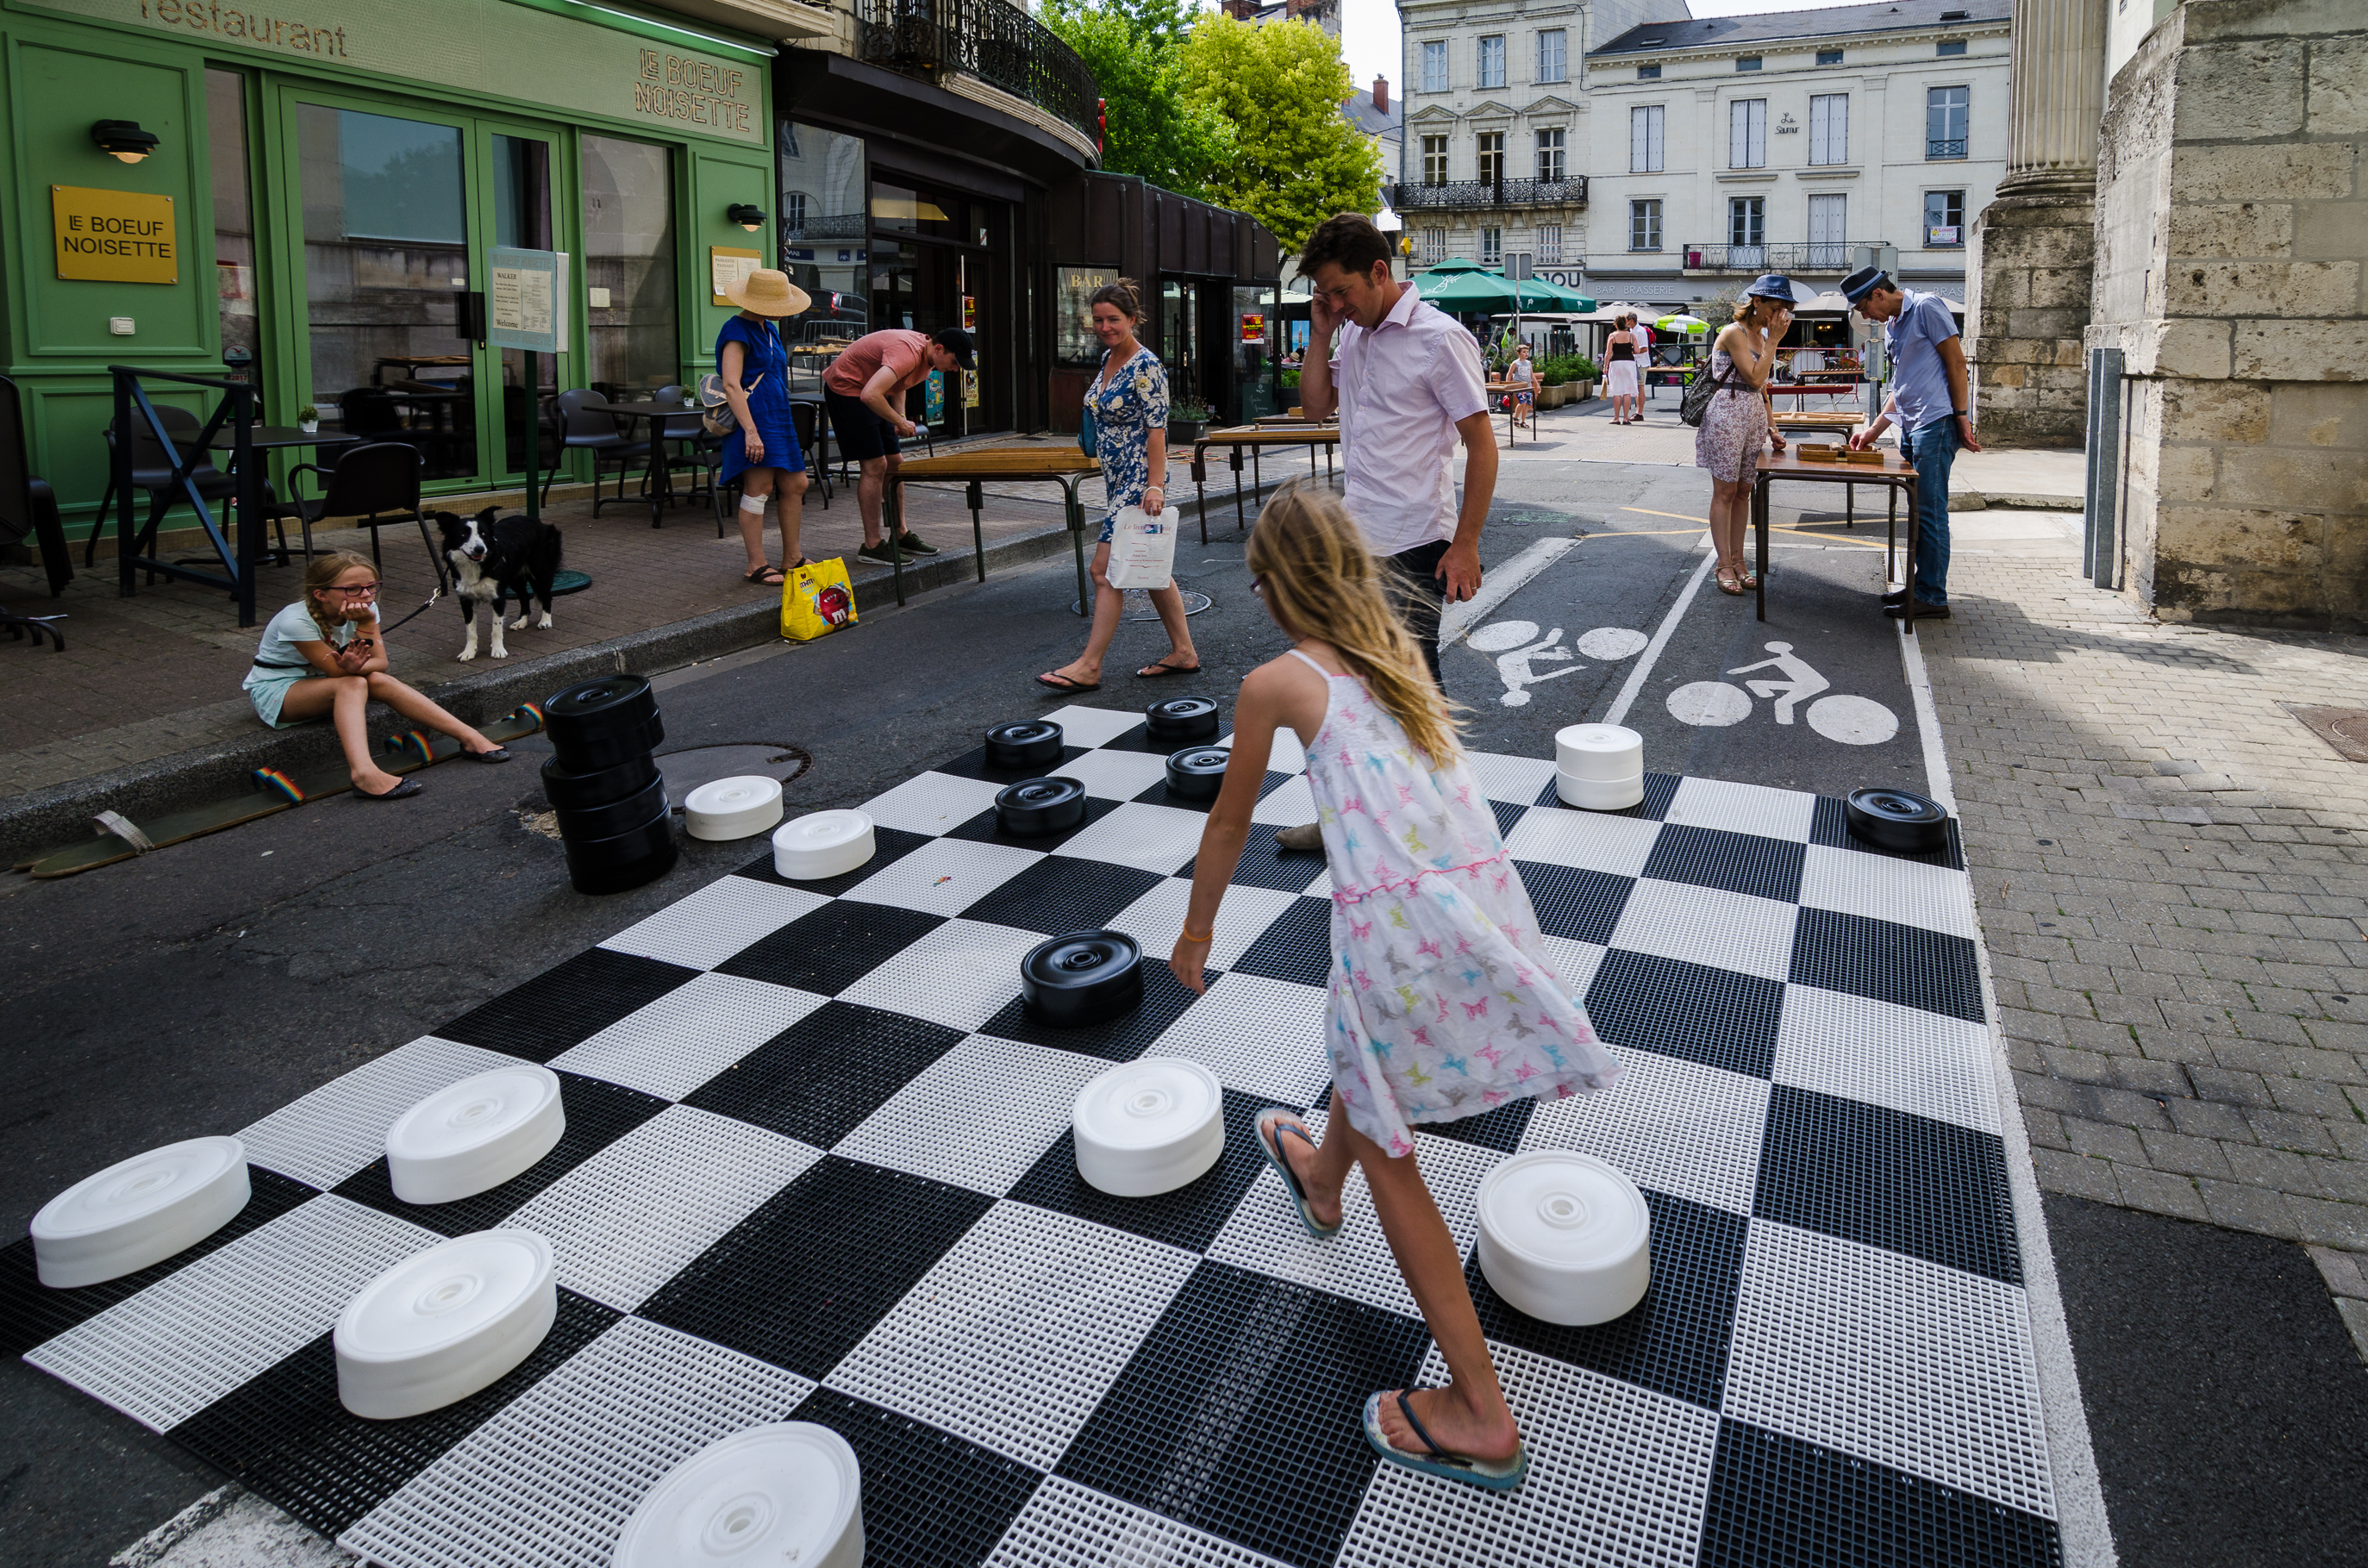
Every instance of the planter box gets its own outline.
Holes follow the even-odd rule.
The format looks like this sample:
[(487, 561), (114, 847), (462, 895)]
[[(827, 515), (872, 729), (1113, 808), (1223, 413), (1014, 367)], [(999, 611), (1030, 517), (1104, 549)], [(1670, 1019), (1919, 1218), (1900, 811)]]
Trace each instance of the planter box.
[(1188, 447), (1201, 439), (1206, 432), (1207, 423), (1171, 420), (1166, 427), (1167, 444), (1171, 452), (1181, 447)]

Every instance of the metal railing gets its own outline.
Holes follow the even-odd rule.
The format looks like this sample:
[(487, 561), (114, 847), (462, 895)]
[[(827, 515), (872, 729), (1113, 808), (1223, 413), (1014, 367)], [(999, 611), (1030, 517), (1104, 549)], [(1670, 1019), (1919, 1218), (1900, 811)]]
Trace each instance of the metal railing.
[(1584, 208), (1588, 200), (1588, 180), (1583, 176), (1554, 180), (1529, 178), (1399, 184), (1389, 187), (1385, 194), (1388, 205), (1397, 211), (1560, 206)]
[(1928, 139), (1927, 161), (1966, 159), (1968, 155), (1967, 142), (1963, 139), (1953, 140)]
[(860, 212), (811, 217), (795, 228), (784, 227), (780, 242), (785, 245), (798, 245), (824, 239), (861, 238), (869, 233), (870, 225), (868, 215)]
[(1870, 242), (1782, 244), (1752, 245), (1689, 244), (1682, 247), (1684, 271), (1777, 272), (1848, 272), (1854, 267), (1853, 255)]
[(969, 74), (1019, 97), (1090, 136), (1096, 135), (1100, 88), (1082, 59), (1033, 17), (1005, 0), (850, 0), (858, 20), (858, 52), (862, 61), (916, 76), (951, 71)]

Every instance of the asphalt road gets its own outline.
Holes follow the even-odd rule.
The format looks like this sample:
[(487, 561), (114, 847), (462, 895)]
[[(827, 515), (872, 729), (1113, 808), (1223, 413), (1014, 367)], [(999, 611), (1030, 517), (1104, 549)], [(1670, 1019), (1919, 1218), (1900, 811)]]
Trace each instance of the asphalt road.
[[(71, 881), (0, 883), (0, 996), (7, 1007), (7, 1101), (0, 1115), (0, 1224), (20, 1228), (46, 1198), (92, 1169), (156, 1143), (242, 1126), (340, 1073), (422, 1034), (754, 857), (763, 845), (685, 845), (684, 864), (654, 886), (601, 900), (568, 889), (557, 845), (528, 824), (542, 806), (530, 743), (519, 765), (437, 767), (419, 799), (390, 807), (340, 797)], [(1499, 584), (1531, 574), (1484, 611), (1446, 657), (1447, 682), (1479, 748), (1550, 757), (1554, 729), (1616, 711), (1645, 735), (1647, 767), (1836, 793), (1873, 782), (1921, 787), (1924, 756), (1894, 626), (1874, 613), (1883, 531), (1781, 512), (1765, 623), (1699, 572), (1705, 483), (1690, 469), (1526, 462), (1508, 465), (1483, 556)], [(2180, 1289), (2128, 1308), (2148, 1284), (2139, 1218), (2107, 1210), (2057, 1231), (2077, 1351), (2094, 1380), (2091, 1423), (2116, 1524), (2150, 1541), (2177, 1523), (2200, 1554), (2124, 1551), (2124, 1562), (2304, 1562), (2292, 1545), (2342, 1511), (2297, 1509), (2271, 1487), (2189, 1484), (2232, 1439), (2247, 1444), (2252, 1468), (2349, 1488), (2355, 1541), (2368, 1441), (2332, 1452), (2311, 1435), (2361, 1432), (2362, 1369), (2327, 1347), (2340, 1327), (2298, 1249), (2191, 1225), (2179, 1255)], [(1082, 636), (1065, 556), (921, 598), (814, 644), (759, 649), (662, 677), (666, 750), (724, 744), (804, 748), (814, 763), (786, 789), (791, 812), (859, 802), (972, 744), (984, 726), (1059, 705), (1028, 678), (1067, 661)], [(0, 1564), (98, 1564), (222, 1479), (65, 1387), (12, 1360), (0, 1373)], [(1131, 705), (1192, 691), (1228, 702), (1242, 675), (1285, 646), (1249, 591), (1238, 538), (1180, 547), (1178, 574), (1215, 602), (1192, 622), (1207, 673), (1193, 681), (1136, 682), (1130, 671), (1166, 651), (1156, 623), (1124, 627), (1096, 703)], [(2165, 1370), (2209, 1361), (2216, 1378), (2279, 1390), (2275, 1405), (2160, 1398)], [(2310, 1333), (2234, 1331), (2259, 1304), (2263, 1248), (2276, 1259), (2280, 1310)]]

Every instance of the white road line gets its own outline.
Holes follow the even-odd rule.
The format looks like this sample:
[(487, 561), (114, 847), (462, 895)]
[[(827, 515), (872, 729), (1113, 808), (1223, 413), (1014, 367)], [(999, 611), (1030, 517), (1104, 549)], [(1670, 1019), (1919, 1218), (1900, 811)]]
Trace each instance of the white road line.
[(1439, 643), (1442, 651), (1453, 645), (1513, 594), (1580, 542), (1576, 538), (1565, 537), (1539, 540), (1485, 574), (1482, 588), (1472, 599), (1447, 607), (1442, 618)]
[(1693, 599), (1717, 557), (1708, 548), (1708, 533), (1704, 533), (1703, 558), (1661, 624), (1601, 722), (1607, 724), (1620, 724), (1637, 698), (1673, 631)]
[(1901, 646), (1904, 675), (1911, 693), (1922, 744), (1928, 795), (1955, 815), (1957, 809), (1950, 779), (1936, 705), (1921, 652), (1922, 637), (1902, 633), (1897, 639)]

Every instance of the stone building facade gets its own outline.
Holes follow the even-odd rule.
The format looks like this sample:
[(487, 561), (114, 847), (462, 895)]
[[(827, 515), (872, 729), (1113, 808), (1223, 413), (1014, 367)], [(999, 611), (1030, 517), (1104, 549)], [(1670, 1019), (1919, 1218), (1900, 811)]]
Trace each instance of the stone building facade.
[(2122, 351), (2120, 450), (2091, 455), (2115, 467), (2117, 504), (2110, 519), (2112, 555), (2099, 574), (2170, 620), (2237, 620), (2355, 631), (2368, 627), (2368, 7), (2354, 0), (2190, 0), (2159, 21), (2112, 79), (2098, 150), (2093, 293), (2085, 345)]

